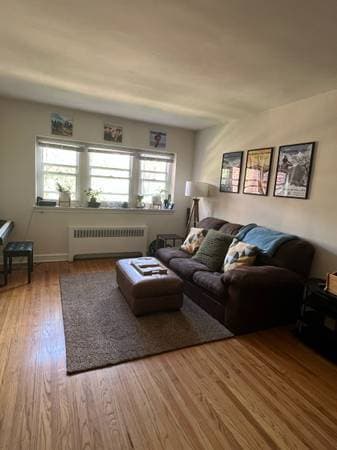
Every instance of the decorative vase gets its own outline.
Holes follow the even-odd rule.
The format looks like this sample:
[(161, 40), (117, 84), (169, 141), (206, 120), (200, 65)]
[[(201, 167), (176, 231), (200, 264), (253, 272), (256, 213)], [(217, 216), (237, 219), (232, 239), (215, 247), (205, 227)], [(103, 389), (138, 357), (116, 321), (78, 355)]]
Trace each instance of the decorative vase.
[(68, 191), (61, 191), (63, 192), (59, 192), (59, 206), (62, 207), (70, 207), (71, 201), (71, 193)]
[(158, 195), (153, 195), (152, 198), (152, 204), (154, 208), (158, 208), (160, 209), (162, 205), (161, 197), (159, 193)]

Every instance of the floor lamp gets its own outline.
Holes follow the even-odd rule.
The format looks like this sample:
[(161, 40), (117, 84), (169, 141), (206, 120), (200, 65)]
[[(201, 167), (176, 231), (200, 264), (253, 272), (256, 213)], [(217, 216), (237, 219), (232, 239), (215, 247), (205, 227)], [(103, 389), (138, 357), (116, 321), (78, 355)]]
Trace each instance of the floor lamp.
[(185, 190), (185, 196), (194, 198), (193, 200), (186, 228), (186, 236), (192, 226), (196, 227), (196, 226), (199, 221), (199, 202), (200, 198), (207, 197), (208, 195), (208, 183), (190, 181), (186, 181)]

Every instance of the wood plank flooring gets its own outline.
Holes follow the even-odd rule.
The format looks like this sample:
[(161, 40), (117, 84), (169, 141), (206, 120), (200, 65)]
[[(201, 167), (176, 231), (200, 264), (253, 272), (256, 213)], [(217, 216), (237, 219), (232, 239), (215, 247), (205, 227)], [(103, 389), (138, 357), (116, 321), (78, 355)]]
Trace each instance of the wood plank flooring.
[(11, 277), (10, 285), (0, 289), (0, 450), (81, 449), (175, 449), (337, 449), (337, 367), (319, 356), (296, 340), (286, 328), (275, 329), (215, 343), (207, 344), (104, 369), (68, 376), (65, 371), (65, 349), (59, 288), (59, 274), (63, 272), (101, 271), (113, 269), (113, 262), (105, 260), (71, 262), (36, 265), (32, 285), (25, 284), (25, 272), (16, 271)]

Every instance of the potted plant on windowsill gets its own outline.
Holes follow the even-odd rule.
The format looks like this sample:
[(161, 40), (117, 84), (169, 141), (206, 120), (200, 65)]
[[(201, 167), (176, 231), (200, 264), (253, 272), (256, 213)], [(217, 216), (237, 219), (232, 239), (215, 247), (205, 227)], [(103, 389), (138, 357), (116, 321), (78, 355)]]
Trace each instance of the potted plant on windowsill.
[(59, 193), (59, 200), (58, 202), (60, 207), (70, 207), (71, 203), (71, 196), (70, 187), (66, 186), (64, 186), (58, 182), (56, 182), (56, 188)]
[(102, 204), (96, 200), (98, 199), (98, 198), (101, 192), (100, 190), (94, 190), (91, 188), (87, 189), (89, 190), (85, 190), (86, 195), (88, 200), (87, 206), (93, 208), (100, 208), (98, 207)]
[(143, 202), (144, 196), (145, 195), (138, 194), (136, 197), (136, 208), (145, 208), (145, 203)]

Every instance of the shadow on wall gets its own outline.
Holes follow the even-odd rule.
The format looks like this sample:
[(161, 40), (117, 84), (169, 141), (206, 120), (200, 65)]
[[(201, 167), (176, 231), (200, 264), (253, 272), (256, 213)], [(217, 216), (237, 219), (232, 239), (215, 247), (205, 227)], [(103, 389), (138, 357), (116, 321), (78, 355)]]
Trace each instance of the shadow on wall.
[(337, 269), (337, 252), (333, 252), (330, 250), (316, 243), (313, 243), (316, 251), (311, 271), (312, 276), (320, 277), (325, 279), (328, 272), (335, 272)]
[[(220, 180), (220, 172), (222, 157), (223, 153), (234, 151), (240, 151), (258, 147), (255, 143), (262, 142), (269, 143), (270, 137), (266, 127), (253, 126), (255, 122), (251, 117), (250, 119), (238, 121), (232, 121), (226, 124), (219, 125), (202, 131), (200, 137), (196, 158), (197, 156), (196, 164), (193, 166), (199, 171), (194, 173), (194, 178), (209, 183), (214, 184), (218, 182), (217, 176)], [(236, 144), (239, 140), (240, 145)]]

